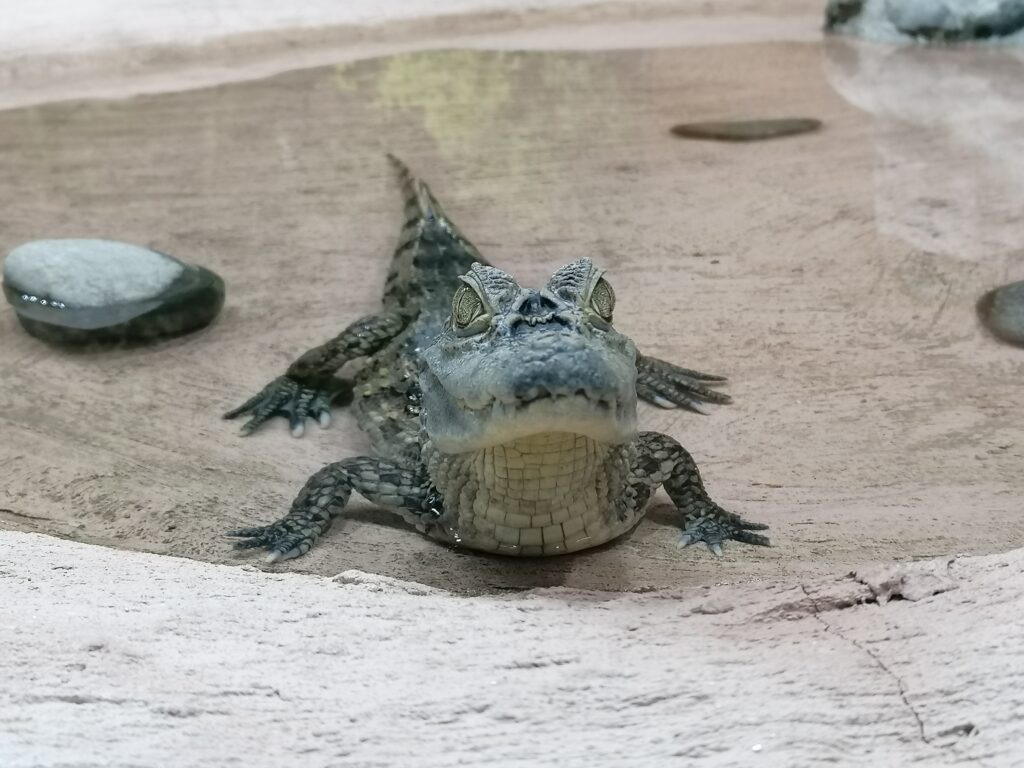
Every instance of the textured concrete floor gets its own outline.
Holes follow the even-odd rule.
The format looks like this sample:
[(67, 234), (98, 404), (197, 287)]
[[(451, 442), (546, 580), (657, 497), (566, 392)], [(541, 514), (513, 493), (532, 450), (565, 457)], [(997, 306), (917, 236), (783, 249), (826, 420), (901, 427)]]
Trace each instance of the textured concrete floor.
[[(331, 579), (290, 574), (275, 575), (0, 531), (0, 548), (10, 553), (1, 567), (0, 676), (0, 763), (6, 768), (130, 768), (173, 764), (182, 768), (276, 768), (284, 763), (319, 768), (482, 766), (584, 768), (890, 766), (1018, 766), (1024, 739), (1024, 660), (1019, 639), (1024, 631), (1024, 551), (976, 558), (946, 558), (905, 569), (885, 568), (848, 577), (757, 585), (673, 589), (639, 596), (557, 589), (467, 598), (352, 570)], [(878, 602), (893, 590), (909, 599)]]

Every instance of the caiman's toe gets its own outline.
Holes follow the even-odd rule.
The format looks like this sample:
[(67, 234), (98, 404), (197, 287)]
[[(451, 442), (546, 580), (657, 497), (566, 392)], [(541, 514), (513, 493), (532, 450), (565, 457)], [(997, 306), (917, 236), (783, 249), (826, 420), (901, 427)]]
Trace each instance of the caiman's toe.
[(732, 398), (726, 394), (711, 388), (708, 384), (715, 386), (726, 381), (724, 377), (683, 368), (653, 357), (642, 356), (638, 359), (636, 389), (639, 398), (663, 408), (683, 407), (704, 414), (711, 413), (708, 404), (727, 404), (732, 402)]
[(711, 514), (705, 515), (690, 522), (684, 527), (678, 543), (679, 547), (685, 547), (702, 541), (715, 556), (722, 556), (724, 543), (730, 540), (756, 546), (771, 546), (769, 537), (751, 532), (757, 530), (765, 530), (769, 528), (765, 524), (749, 522), (738, 516), (725, 513), (730, 516)]
[(296, 438), (304, 435), (306, 418), (311, 418), (325, 429), (330, 423), (330, 407), (333, 400), (345, 390), (346, 382), (334, 380), (325, 384), (306, 385), (287, 376), (281, 376), (274, 380), (256, 395), (241, 405), (225, 413), (224, 419), (232, 419), (244, 414), (251, 417), (239, 430), (243, 436), (249, 435), (274, 416), (283, 416), (288, 419), (290, 432)]
[(295, 558), (309, 551), (317, 541), (325, 527), (308, 518), (291, 518), (287, 517), (269, 525), (229, 530), (225, 535), (238, 540), (233, 543), (233, 549), (243, 551), (253, 549), (264, 549), (267, 553), (266, 559), (268, 563)]

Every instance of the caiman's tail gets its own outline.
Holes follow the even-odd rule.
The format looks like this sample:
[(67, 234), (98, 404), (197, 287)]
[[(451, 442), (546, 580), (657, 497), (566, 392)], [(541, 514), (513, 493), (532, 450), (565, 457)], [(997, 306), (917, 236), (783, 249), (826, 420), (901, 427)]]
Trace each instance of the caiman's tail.
[(431, 220), (445, 217), (444, 211), (440, 204), (433, 195), (426, 183), (413, 175), (407, 165), (393, 154), (388, 153), (387, 157), (397, 172), (401, 183), (407, 223), (421, 219)]
[(405, 221), (400, 235), (398, 248), (395, 253), (385, 293), (385, 302), (396, 296), (412, 281), (436, 280), (443, 285), (445, 300), (457, 285), (457, 276), (465, 273), (475, 263), (488, 264), (476, 248), (450, 219), (425, 182), (414, 176), (407, 166), (395, 156), (388, 152), (387, 157), (398, 173), (404, 198)]

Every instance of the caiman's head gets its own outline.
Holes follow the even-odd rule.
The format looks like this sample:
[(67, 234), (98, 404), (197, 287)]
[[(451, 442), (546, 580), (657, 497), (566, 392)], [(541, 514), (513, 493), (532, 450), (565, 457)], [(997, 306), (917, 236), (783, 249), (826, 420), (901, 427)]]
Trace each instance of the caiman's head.
[(474, 264), (453, 297), (451, 314), (437, 340), (422, 353), (426, 365), (420, 377), (424, 429), (436, 448), (447, 454), (475, 451), (539, 433), (564, 432), (579, 434), (607, 444), (625, 443), (636, 435), (636, 351), (632, 341), (612, 328), (614, 294), (610, 285), (589, 259), (581, 259), (557, 270), (542, 290), (523, 289), (507, 274), (492, 267)]

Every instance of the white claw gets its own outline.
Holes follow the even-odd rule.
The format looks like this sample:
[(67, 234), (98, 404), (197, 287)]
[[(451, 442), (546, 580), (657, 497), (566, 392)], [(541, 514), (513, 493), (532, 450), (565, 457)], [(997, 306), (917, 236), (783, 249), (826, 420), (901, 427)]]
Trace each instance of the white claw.
[(720, 557), (723, 553), (723, 549), (721, 544), (717, 542), (713, 543), (710, 543), (707, 545), (709, 550), (715, 555)]
[(331, 416), (329, 411), (324, 411), (320, 413), (318, 421), (320, 428), (326, 428), (330, 425), (331, 421)]
[(684, 548), (691, 545), (693, 542), (693, 538), (690, 534), (684, 533), (680, 535), (677, 545), (680, 548)]
[(662, 408), (669, 409), (673, 409), (678, 408), (676, 404), (656, 394), (652, 399), (654, 404)]
[(299, 438), (304, 435), (305, 427), (304, 423), (300, 423), (291, 430), (291, 435), (295, 438)]
[(282, 558), (281, 554), (277, 552), (272, 552), (265, 557), (265, 562), (269, 564), (276, 562)]
[(695, 411), (704, 415), (712, 415), (712, 410), (707, 405), (701, 402), (689, 401), (689, 406)]

